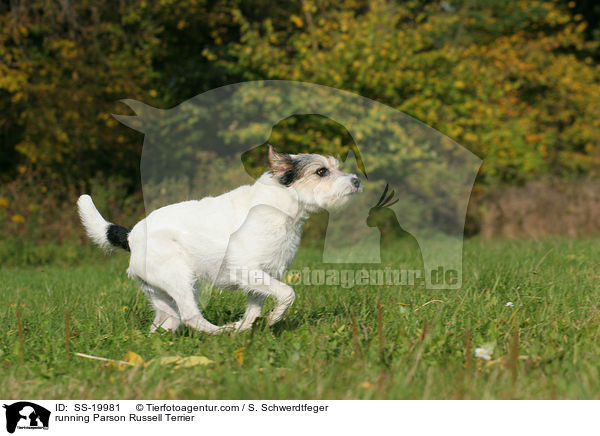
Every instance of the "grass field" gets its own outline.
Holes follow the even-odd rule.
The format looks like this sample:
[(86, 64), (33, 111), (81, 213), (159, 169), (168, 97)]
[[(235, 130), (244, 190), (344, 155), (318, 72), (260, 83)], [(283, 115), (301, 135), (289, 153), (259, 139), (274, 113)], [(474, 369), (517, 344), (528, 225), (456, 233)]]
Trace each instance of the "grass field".
[[(281, 323), (271, 328), (259, 324), (252, 332), (209, 336), (187, 330), (178, 335), (164, 334), (147, 335), (153, 314), (138, 286), (126, 277), (127, 256), (124, 252), (107, 258), (101, 252), (82, 250), (81, 256), (46, 261), (44, 266), (0, 268), (0, 315), (3, 328), (0, 334), (0, 380), (3, 398), (56, 399), (132, 399), (136, 398), (209, 399), (498, 399), (600, 398), (600, 240), (484, 241), (473, 239), (465, 243), (464, 286), (459, 291), (437, 291), (416, 287), (359, 287), (355, 288), (296, 286), (296, 301)], [(225, 292), (211, 299), (206, 316), (218, 324), (237, 318), (244, 310), (244, 296)], [(72, 355), (77, 352), (120, 360), (129, 349), (151, 364), (124, 368)], [(205, 356), (214, 363), (183, 368), (159, 363), (157, 357), (176, 356)], [(318, 251), (302, 248), (293, 267), (311, 266), (319, 261)], [(473, 358), (475, 348), (485, 345), (493, 353), (490, 361)]]

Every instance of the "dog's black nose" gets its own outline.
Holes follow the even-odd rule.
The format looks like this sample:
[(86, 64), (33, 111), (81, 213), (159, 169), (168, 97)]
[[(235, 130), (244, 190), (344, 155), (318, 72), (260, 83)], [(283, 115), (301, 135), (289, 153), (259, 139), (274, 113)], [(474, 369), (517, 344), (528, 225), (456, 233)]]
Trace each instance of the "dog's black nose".
[(352, 184), (353, 184), (355, 188), (359, 188), (361, 184), (360, 179), (358, 177), (354, 176), (353, 178), (352, 176)]

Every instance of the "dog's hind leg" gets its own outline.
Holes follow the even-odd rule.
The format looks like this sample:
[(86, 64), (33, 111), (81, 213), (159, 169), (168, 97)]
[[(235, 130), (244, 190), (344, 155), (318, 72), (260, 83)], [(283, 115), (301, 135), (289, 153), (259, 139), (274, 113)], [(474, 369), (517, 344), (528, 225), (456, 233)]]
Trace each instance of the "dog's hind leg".
[(150, 285), (140, 280), (140, 286), (150, 301), (155, 311), (155, 318), (150, 329), (150, 333), (154, 332), (158, 329), (162, 329), (167, 331), (174, 332), (180, 327), (181, 322), (175, 301), (165, 292)]
[(183, 323), (187, 326), (199, 331), (214, 334), (220, 333), (224, 330), (206, 320), (198, 308), (197, 303), (192, 292), (188, 293), (181, 293), (176, 300), (177, 304)]
[(151, 327), (150, 332), (151, 333), (155, 332), (158, 329), (162, 329), (169, 332), (176, 332), (181, 325), (180, 319), (172, 316), (168, 313), (161, 310), (155, 307), (155, 311), (156, 315)]
[(214, 334), (222, 332), (220, 328), (205, 319), (199, 309), (195, 296), (195, 291), (194, 287), (195, 281), (194, 275), (192, 271), (182, 259), (178, 258), (174, 258), (165, 262), (158, 268), (149, 274), (153, 279), (151, 283), (155, 283), (171, 297), (175, 303), (181, 322), (185, 325), (199, 331)]

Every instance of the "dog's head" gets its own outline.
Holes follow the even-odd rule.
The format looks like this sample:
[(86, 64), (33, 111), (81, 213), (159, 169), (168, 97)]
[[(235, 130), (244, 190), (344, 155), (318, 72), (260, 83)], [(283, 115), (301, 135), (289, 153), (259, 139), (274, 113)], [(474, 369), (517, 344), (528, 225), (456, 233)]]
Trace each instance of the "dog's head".
[(362, 186), (359, 178), (354, 174), (342, 172), (339, 168), (339, 161), (333, 157), (314, 154), (297, 154), (293, 155), (276, 152), (273, 147), (269, 145), (269, 164), (273, 175), (281, 185), (294, 189), (300, 202), (311, 211), (335, 209), (345, 204), (352, 195), (362, 191)]

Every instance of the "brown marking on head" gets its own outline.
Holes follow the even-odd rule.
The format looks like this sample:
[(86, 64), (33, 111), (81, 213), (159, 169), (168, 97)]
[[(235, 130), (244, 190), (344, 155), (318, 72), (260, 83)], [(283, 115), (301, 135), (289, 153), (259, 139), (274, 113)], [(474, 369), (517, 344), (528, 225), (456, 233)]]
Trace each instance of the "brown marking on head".
[(269, 165), (272, 172), (276, 177), (281, 177), (288, 171), (293, 168), (293, 160), (289, 155), (277, 152), (272, 145), (268, 144), (268, 155)]

